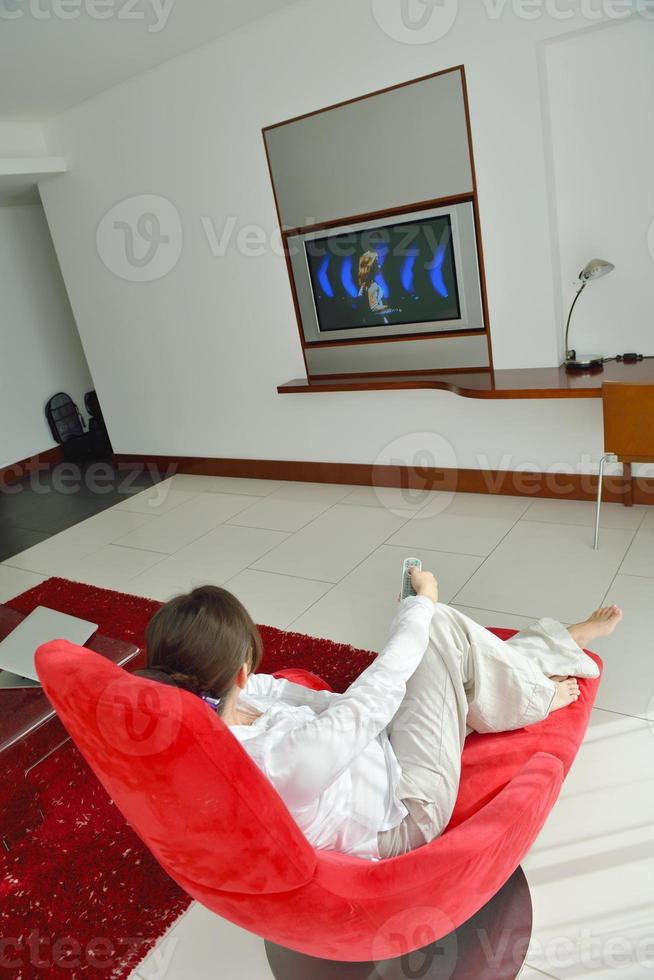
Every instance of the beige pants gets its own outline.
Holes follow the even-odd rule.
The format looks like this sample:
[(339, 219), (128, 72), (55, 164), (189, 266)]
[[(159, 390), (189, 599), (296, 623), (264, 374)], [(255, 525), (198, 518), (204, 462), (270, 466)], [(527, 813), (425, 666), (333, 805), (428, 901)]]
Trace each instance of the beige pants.
[(509, 731), (536, 723), (547, 717), (556, 688), (547, 675), (598, 676), (598, 666), (579, 648), (566, 629), (554, 619), (543, 619), (504, 642), (459, 611), (438, 602), (431, 623), (429, 644), (421, 662), (408, 682), (405, 697), (387, 729), (392, 747), (403, 771), (397, 793), (409, 812), (400, 825), (377, 835), (381, 858), (394, 856), (424, 845), (440, 834), (448, 826), (458, 793), (462, 753), (466, 736), (472, 731), (483, 733)]

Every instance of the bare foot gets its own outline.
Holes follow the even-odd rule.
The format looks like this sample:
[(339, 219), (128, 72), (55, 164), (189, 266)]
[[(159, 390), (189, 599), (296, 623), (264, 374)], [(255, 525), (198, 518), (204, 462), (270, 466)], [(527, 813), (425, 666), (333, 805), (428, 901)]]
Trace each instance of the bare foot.
[(556, 682), (556, 692), (550, 708), (550, 712), (566, 707), (575, 702), (580, 697), (580, 691), (578, 683), (573, 677), (566, 680)]
[(623, 617), (623, 611), (615, 605), (598, 608), (585, 622), (571, 626), (567, 629), (577, 644), (583, 649), (596, 638), (610, 635)]

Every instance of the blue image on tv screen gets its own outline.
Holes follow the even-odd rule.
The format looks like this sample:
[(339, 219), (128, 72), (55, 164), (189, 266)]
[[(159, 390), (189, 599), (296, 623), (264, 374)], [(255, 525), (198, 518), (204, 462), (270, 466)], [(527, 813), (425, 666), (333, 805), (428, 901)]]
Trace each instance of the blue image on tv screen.
[(389, 225), (306, 240), (305, 248), (320, 332), (394, 324), (398, 325), (456, 320), (461, 316), (450, 216), (441, 215), (432, 218)]

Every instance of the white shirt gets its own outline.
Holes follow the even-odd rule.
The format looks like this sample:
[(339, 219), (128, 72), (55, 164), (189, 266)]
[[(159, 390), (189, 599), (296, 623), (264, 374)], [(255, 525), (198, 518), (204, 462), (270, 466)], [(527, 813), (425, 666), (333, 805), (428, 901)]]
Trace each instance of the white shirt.
[(428, 597), (411, 597), (401, 603), (391, 626), (389, 640), (379, 655), (343, 693), (311, 690), (294, 683), (262, 674), (251, 674), (239, 699), (263, 713), (252, 725), (232, 725), (230, 729), (281, 796), (303, 833), (315, 847), (336, 850), (369, 859), (379, 859), (376, 833), (397, 826), (408, 812), (395, 793), (402, 772), (385, 730), (397, 711), (406, 691), (406, 683), (417, 667), (427, 647), (434, 604)]
[(382, 287), (376, 282), (375, 281), (368, 287), (362, 286), (358, 294), (360, 297), (366, 294), (371, 312), (376, 312), (385, 309), (385, 305)]

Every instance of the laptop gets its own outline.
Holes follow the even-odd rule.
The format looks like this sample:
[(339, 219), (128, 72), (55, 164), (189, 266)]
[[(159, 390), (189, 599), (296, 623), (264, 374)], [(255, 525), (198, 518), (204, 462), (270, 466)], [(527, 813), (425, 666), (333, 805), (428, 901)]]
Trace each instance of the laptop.
[(0, 643), (0, 689), (38, 687), (40, 686), (35, 667), (35, 652), (40, 645), (55, 639), (64, 639), (82, 646), (96, 631), (99, 625), (39, 605), (18, 624)]

